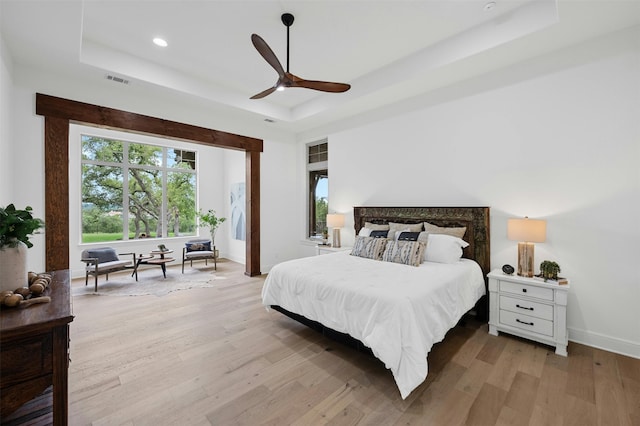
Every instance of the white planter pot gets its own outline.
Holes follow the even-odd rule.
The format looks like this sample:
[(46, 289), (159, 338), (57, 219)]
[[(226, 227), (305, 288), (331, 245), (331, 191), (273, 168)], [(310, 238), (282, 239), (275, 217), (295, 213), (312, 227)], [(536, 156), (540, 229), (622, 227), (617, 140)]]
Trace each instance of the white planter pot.
[(27, 246), (19, 241), (17, 247), (4, 247), (0, 249), (0, 291), (10, 290), (12, 291), (20, 287), (28, 286), (27, 257)]

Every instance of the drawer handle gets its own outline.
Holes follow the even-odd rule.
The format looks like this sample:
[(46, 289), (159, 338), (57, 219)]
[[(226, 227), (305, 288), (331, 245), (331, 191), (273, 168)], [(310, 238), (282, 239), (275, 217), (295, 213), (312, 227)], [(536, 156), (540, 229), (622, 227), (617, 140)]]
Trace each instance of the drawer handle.
[(535, 309), (532, 307), (527, 307), (521, 306), (518, 304), (516, 304), (516, 307), (522, 309), (533, 311)]
[(517, 322), (527, 325), (533, 326), (534, 324), (533, 322), (529, 323), (529, 322), (522, 321), (518, 319), (516, 319)]

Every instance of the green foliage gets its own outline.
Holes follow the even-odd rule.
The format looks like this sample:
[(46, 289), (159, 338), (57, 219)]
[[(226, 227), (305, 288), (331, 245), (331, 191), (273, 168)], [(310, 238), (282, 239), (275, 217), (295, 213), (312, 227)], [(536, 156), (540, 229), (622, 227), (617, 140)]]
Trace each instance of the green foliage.
[(106, 214), (96, 207), (91, 207), (83, 211), (82, 220), (83, 225), (82, 230), (83, 233), (118, 233), (122, 236), (122, 220), (121, 215), (110, 215)]
[(201, 209), (198, 214), (198, 216), (200, 219), (200, 226), (206, 226), (210, 228), (212, 239), (214, 238), (217, 228), (227, 219), (223, 217), (218, 217), (215, 212), (215, 211), (210, 209), (204, 214)]
[(29, 240), (29, 235), (31, 235), (37, 230), (44, 227), (44, 223), (41, 219), (32, 217), (32, 207), (28, 206), (23, 210), (17, 210), (13, 204), (9, 204), (6, 208), (0, 208), (0, 249), (6, 246), (11, 247), (15, 247), (18, 241), (22, 242), (30, 248), (34, 245)]
[(319, 235), (319, 234), (323, 234), (326, 229), (326, 218), (328, 211), (328, 203), (325, 197), (316, 198), (315, 203), (315, 214), (316, 222), (315, 220), (316, 226), (315, 233)]
[(545, 280), (552, 279), (554, 280), (558, 278), (558, 273), (561, 272), (560, 266), (556, 262), (545, 260), (540, 265), (540, 269), (542, 276)]
[[(82, 136), (82, 160), (97, 161), (104, 163), (99, 165), (83, 163), (82, 170), (83, 234), (92, 233), (126, 233), (132, 230), (134, 239), (143, 234), (162, 237), (165, 227), (168, 234), (176, 236), (194, 234), (196, 229), (196, 174), (180, 172), (193, 170), (189, 164), (177, 162), (172, 164), (172, 170), (167, 172), (165, 193), (163, 195), (163, 171), (157, 168), (162, 167), (163, 155), (163, 147), (88, 136)], [(124, 200), (124, 188), (123, 163), (128, 163), (128, 200)], [(128, 210), (129, 223), (123, 223), (122, 218), (114, 218), (112, 212), (122, 212), (124, 208)], [(166, 216), (162, 216), (163, 197), (166, 196)], [(168, 149), (168, 155), (173, 155), (174, 149)], [(192, 156), (195, 161), (195, 152)]]

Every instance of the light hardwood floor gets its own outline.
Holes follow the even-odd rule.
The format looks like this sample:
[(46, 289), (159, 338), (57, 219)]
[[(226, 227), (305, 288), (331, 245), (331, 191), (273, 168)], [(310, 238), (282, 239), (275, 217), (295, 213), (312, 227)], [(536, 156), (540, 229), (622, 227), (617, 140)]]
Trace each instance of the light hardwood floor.
[[(70, 425), (291, 425), (454, 425), (459, 424), (482, 425), (640, 425), (640, 361), (570, 342), (568, 359), (555, 355), (552, 349), (513, 337), (487, 335), (487, 325), (472, 320), (451, 330), (443, 342), (435, 346), (429, 356), (429, 378), (405, 400), (401, 399), (390, 372), (375, 359), (334, 342), (275, 311), (267, 312), (261, 304), (262, 277), (244, 277), (242, 266), (225, 260), (218, 264), (218, 275), (225, 277), (215, 288), (183, 290), (162, 297), (148, 296), (125, 297), (81, 296), (73, 299), (75, 319), (71, 325), (70, 370)], [(178, 268), (170, 268), (168, 273), (180, 273)]]

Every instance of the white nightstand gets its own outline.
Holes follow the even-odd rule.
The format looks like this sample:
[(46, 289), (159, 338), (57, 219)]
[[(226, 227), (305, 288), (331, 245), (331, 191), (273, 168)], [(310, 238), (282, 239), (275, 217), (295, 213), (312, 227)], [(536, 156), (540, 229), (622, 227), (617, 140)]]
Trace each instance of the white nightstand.
[(337, 252), (342, 251), (349, 251), (353, 248), (351, 247), (346, 247), (342, 246), (338, 248), (333, 247), (331, 246), (321, 245), (317, 245), (316, 248), (316, 255), (320, 255)]
[(556, 347), (556, 354), (566, 356), (568, 339), (566, 319), (566, 313), (569, 284), (563, 285), (552, 284), (536, 279), (504, 274), (501, 270), (495, 270), (488, 274), (489, 281), (490, 305), (489, 333), (497, 336), (500, 331), (526, 338)]

